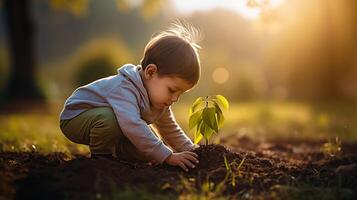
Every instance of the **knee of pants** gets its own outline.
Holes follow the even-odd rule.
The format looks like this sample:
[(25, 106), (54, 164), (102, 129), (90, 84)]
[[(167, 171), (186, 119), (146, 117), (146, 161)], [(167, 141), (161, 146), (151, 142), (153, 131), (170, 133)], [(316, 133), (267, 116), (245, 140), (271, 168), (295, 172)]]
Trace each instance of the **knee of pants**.
[(104, 107), (106, 108), (101, 108), (101, 109), (97, 116), (97, 121), (94, 126), (95, 129), (99, 129), (98, 131), (102, 133), (100, 134), (104, 137), (106, 137), (106, 140), (117, 140), (121, 138), (122, 136), (122, 132), (120, 128), (115, 115), (112, 109), (110, 108)]

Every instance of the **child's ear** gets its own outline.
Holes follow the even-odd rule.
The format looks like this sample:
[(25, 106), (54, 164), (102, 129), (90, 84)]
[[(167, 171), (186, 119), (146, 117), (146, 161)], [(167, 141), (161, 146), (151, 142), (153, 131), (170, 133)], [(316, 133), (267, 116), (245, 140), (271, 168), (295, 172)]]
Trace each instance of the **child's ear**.
[(145, 73), (145, 78), (149, 79), (150, 78), (156, 73), (157, 73), (157, 66), (154, 64), (150, 64), (145, 68), (145, 72), (144, 75)]

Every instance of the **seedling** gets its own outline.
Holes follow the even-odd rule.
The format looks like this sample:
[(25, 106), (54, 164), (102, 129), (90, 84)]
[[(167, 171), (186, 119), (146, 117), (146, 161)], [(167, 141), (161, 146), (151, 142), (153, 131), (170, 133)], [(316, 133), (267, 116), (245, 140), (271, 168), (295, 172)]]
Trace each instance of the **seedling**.
[(222, 111), (228, 111), (229, 107), (229, 103), (225, 97), (221, 95), (216, 95), (212, 97), (207, 96), (205, 97), (201, 97), (197, 98), (190, 108), (189, 119), (189, 129), (194, 131), (194, 143), (196, 144), (200, 142), (203, 137), (205, 140), (207, 145), (209, 140), (214, 133), (218, 133), (218, 130), (223, 126), (224, 120), (224, 116)]
[[(238, 165), (236, 162), (237, 161), (234, 161), (231, 163), (228, 162), (228, 160), (224, 154), (224, 162), (227, 172), (224, 181), (228, 180), (230, 176), (231, 178), (231, 184), (234, 188), (236, 185), (236, 177), (237, 175), (240, 176), (240, 169), (243, 164), (245, 160), (245, 156)], [(237, 172), (237, 174), (235, 172), (236, 170)]]
[(225, 188), (221, 187), (218, 186), (223, 184), (221, 183), (220, 182), (217, 186), (213, 181), (210, 180), (209, 176), (206, 176), (206, 180), (202, 182), (201, 182), (199, 177), (199, 179), (191, 178), (187, 178), (181, 177), (181, 184), (178, 185), (179, 191), (181, 190), (186, 191), (188, 192), (181, 192), (180, 197), (180, 199), (195, 199), (199, 200), (203, 199), (205, 200), (226, 199), (223, 193)]

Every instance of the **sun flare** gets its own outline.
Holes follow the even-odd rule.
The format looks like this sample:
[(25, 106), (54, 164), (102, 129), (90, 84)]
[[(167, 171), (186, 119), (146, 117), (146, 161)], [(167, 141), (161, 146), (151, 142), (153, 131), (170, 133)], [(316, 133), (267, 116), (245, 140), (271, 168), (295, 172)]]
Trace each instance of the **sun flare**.
[(279, 6), (283, 3), (283, 0), (203, 0), (171, 0), (175, 8), (180, 12), (186, 14), (190, 14), (196, 11), (208, 11), (217, 8), (221, 8), (234, 11), (238, 13), (247, 19), (253, 20), (258, 18), (261, 11), (260, 7), (249, 6), (249, 2), (254, 2), (255, 5), (263, 5), (271, 8), (275, 8)]

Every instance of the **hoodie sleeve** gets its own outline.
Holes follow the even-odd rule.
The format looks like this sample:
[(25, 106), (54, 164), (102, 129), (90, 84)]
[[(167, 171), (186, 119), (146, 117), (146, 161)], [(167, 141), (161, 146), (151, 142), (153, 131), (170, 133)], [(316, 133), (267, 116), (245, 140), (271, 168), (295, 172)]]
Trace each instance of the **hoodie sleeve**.
[(134, 145), (137, 148), (151, 159), (153, 159), (161, 163), (171, 154), (172, 154), (172, 150), (168, 147), (153, 133), (151, 129), (143, 119), (141, 119), (140, 110), (138, 105), (138, 101), (136, 97), (135, 89), (128, 87), (120, 87), (120, 92), (116, 91), (109, 92), (108, 97), (108, 102), (112, 107), (117, 119), (119, 125), (123, 133)]
[(186, 135), (182, 129), (178, 124), (175, 119), (172, 111), (171, 108), (167, 109), (160, 119), (156, 121), (153, 125), (157, 130), (160, 135), (164, 140), (166, 142), (174, 149), (178, 152), (192, 150), (195, 146), (192, 142), (190, 138)]

